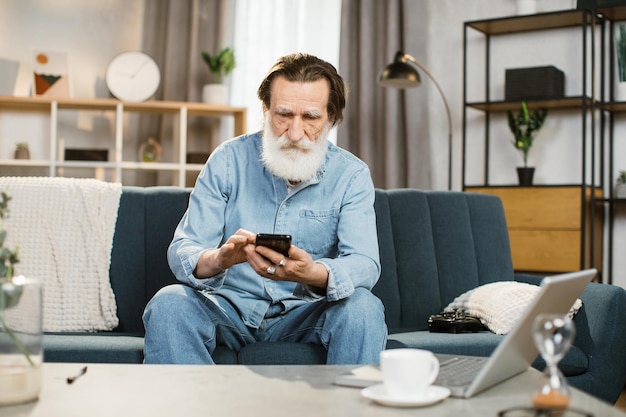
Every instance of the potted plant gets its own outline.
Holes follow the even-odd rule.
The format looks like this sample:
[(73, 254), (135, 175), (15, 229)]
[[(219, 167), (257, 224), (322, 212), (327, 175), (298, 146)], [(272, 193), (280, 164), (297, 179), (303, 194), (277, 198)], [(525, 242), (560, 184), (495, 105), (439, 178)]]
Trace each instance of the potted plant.
[(16, 148), (14, 154), (14, 158), (17, 159), (29, 159), (30, 157), (29, 147), (27, 143), (23, 142), (21, 142), (16, 144)]
[(525, 101), (522, 101), (520, 111), (516, 114), (509, 110), (508, 113), (508, 124), (510, 129), (514, 136), (513, 144), (516, 149), (522, 152), (523, 160), (523, 167), (518, 167), (517, 170), (520, 185), (525, 186), (532, 185), (532, 180), (534, 173), (534, 167), (528, 167), (528, 154), (537, 132), (542, 126), (548, 113), (546, 109), (538, 109), (530, 112)]
[(211, 74), (213, 83), (207, 84), (203, 87), (203, 101), (207, 103), (224, 105), (228, 104), (228, 90), (227, 86), (223, 84), (223, 79), (231, 73), (235, 67), (236, 63), (233, 49), (229, 48), (225, 48), (213, 56), (204, 50), (201, 55)]
[[(19, 262), (18, 255), (18, 248), (11, 249), (5, 246), (7, 232), (0, 223), (0, 380), (4, 380), (0, 394), (0, 406), (21, 403), (36, 399), (39, 394), (41, 386), (42, 338), (42, 288), (40, 282), (21, 276), (14, 276), (14, 266)], [(11, 198), (3, 191), (0, 195), (0, 221), (4, 219), (8, 212), (8, 203)]]
[(618, 176), (616, 180), (615, 189), (615, 197), (618, 198), (626, 198), (626, 170), (620, 170)]

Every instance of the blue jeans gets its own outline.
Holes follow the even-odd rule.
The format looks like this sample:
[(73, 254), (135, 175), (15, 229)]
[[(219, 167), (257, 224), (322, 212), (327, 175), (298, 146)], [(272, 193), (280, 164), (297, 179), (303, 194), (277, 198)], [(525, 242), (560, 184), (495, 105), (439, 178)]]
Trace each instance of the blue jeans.
[(214, 364), (211, 354), (217, 345), (224, 345), (238, 352), (246, 344), (262, 341), (281, 341), (319, 344), (327, 349), (327, 364), (378, 364), (380, 351), (385, 348), (387, 333), (382, 302), (369, 291), (359, 287), (347, 298), (334, 302), (319, 301), (306, 303), (282, 315), (280, 304), (272, 305), (259, 329), (248, 328), (242, 321), (239, 314), (228, 300), (215, 293), (208, 297), (188, 286), (176, 284), (162, 288), (147, 305), (143, 318), (146, 331), (144, 353), (144, 363)]

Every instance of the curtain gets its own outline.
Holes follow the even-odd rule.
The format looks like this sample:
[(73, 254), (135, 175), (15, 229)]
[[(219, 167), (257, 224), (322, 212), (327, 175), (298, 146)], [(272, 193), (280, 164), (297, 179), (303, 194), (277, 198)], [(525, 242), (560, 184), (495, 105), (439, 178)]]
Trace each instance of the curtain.
[(232, 75), (233, 82), (231, 99), (234, 105), (248, 107), (248, 131), (260, 130), (262, 120), (261, 104), (256, 94), (260, 82), (278, 58), (284, 55), (296, 52), (310, 53), (337, 66), (339, 62), (339, 32), (341, 5), (340, 0), (236, 0), (235, 10), (236, 28), (234, 36), (235, 51), (238, 63)]
[(344, 115), (344, 122), (338, 129), (338, 144), (356, 155), (369, 165), (375, 186), (379, 188), (432, 188), (426, 95), (428, 79), (422, 74), (423, 87), (416, 90), (385, 89), (377, 85), (377, 73), (392, 60), (397, 50), (402, 49), (422, 62), (419, 55), (424, 55), (426, 44), (424, 37), (426, 21), (426, 2), (408, 1), (401, 5), (398, 0), (342, 0), (340, 55), (339, 69), (349, 85), (350, 94)]
[[(201, 51), (207, 51), (212, 54), (232, 44), (232, 1), (226, 0), (145, 0), (143, 30), (142, 50), (153, 57), (161, 70), (161, 85), (154, 98), (160, 100), (201, 102), (202, 86), (210, 81), (210, 72), (201, 57)], [(151, 136), (163, 144), (163, 154), (175, 157), (176, 141), (178, 122), (175, 117), (159, 115), (142, 114), (136, 126), (136, 136), (140, 142)], [(188, 125), (188, 151), (199, 151), (207, 154), (214, 149), (221, 140), (222, 124), (220, 120), (201, 117), (190, 117)], [(144, 175), (146, 183), (171, 183), (170, 174), (162, 172)], [(193, 182), (194, 178), (190, 178), (187, 182)]]

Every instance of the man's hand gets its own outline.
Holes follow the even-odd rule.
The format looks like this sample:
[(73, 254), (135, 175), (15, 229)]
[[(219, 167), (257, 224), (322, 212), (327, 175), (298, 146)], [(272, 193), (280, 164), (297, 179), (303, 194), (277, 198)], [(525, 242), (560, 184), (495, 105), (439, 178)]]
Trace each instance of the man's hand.
[(326, 288), (328, 280), (328, 272), (322, 264), (314, 262), (311, 256), (305, 251), (293, 245), (289, 248), (289, 258), (267, 247), (250, 245), (243, 249), (247, 256), (247, 261), (256, 272), (260, 275), (267, 278), (278, 281), (291, 281), (323, 289)]
[(236, 264), (242, 263), (247, 261), (247, 255), (243, 248), (255, 242), (256, 234), (240, 228), (234, 235), (230, 236), (226, 242), (219, 248), (205, 251), (200, 258), (193, 274), (198, 278), (211, 277)]

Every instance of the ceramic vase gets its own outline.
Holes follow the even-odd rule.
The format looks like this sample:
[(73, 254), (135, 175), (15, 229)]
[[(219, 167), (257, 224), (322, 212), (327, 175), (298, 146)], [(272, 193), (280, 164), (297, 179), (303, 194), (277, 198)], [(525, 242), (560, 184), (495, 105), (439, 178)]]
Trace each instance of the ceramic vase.
[(615, 198), (626, 198), (626, 183), (617, 183), (615, 186)]
[(43, 359), (42, 337), (43, 329), (42, 304), (42, 284), (37, 280), (18, 276), (6, 282), (0, 283), (0, 406), (12, 405), (37, 400), (41, 389), (41, 366)]
[(516, 11), (518, 15), (525, 15), (536, 14), (537, 10), (537, 1), (535, 0), (516, 0)]
[(30, 153), (28, 148), (17, 148), (14, 153), (14, 159), (20, 159), (24, 160), (26, 159), (30, 159)]
[(617, 102), (622, 102), (626, 101), (626, 82), (617, 82), (615, 85), (614, 96), (614, 100)]
[(224, 105), (228, 105), (228, 86), (224, 84), (206, 84), (203, 88), (202, 97), (202, 101), (207, 104)]
[(533, 183), (533, 179), (535, 168), (533, 167), (518, 167), (517, 170), (519, 185), (522, 186), (531, 186)]
[(139, 150), (140, 161), (145, 162), (160, 162), (162, 155), (162, 147), (160, 143), (153, 138), (149, 138), (146, 142), (142, 143)]

